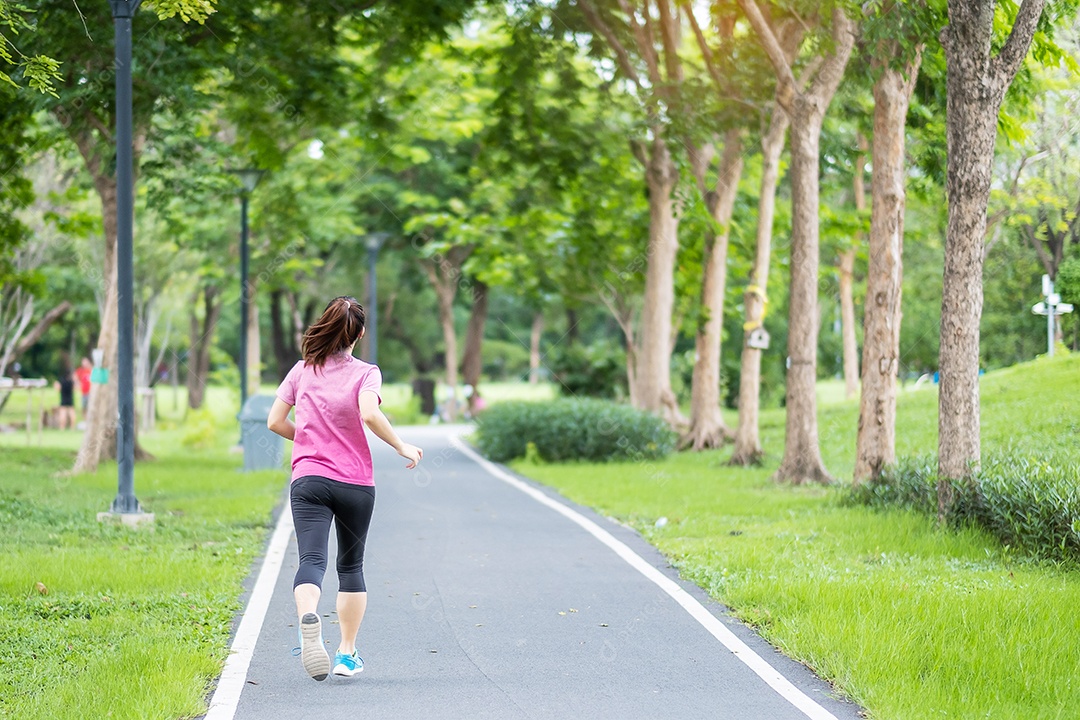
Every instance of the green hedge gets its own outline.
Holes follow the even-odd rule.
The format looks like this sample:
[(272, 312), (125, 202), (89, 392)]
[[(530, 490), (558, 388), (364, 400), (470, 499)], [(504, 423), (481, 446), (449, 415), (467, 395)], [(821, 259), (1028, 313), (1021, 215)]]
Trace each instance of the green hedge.
[(492, 406), (478, 416), (477, 444), (482, 453), (494, 461), (503, 462), (524, 456), (531, 443), (540, 459), (550, 462), (573, 460), (602, 461), (636, 459), (655, 459), (665, 456), (675, 448), (676, 436), (669, 426), (657, 416), (614, 402), (592, 399), (560, 399), (546, 402), (505, 402)]
[[(956, 526), (973, 524), (986, 529), (1005, 544), (1034, 557), (1053, 560), (1080, 561), (1080, 465), (1074, 458), (1059, 461), (1012, 456), (997, 456), (988, 459), (971, 481), (952, 481), (955, 499), (947, 521)], [(854, 503), (880, 507), (908, 507), (930, 514), (937, 514), (937, 458), (907, 459), (885, 473), (880, 481), (853, 487), (848, 500)]]

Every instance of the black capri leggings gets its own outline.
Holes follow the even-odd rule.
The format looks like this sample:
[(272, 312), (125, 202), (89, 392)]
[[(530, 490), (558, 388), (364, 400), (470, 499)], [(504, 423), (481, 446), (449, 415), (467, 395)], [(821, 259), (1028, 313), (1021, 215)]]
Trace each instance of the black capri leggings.
[(321, 587), (327, 565), (328, 539), (331, 520), (335, 521), (338, 544), (338, 553), (336, 567), (339, 579), (339, 590), (343, 592), (366, 592), (363, 570), (363, 564), (366, 541), (375, 500), (374, 486), (364, 486), (337, 481), (318, 476), (304, 476), (293, 481), (290, 492), (292, 512), (299, 553), (299, 566), (294, 579), (294, 587), (307, 583)]

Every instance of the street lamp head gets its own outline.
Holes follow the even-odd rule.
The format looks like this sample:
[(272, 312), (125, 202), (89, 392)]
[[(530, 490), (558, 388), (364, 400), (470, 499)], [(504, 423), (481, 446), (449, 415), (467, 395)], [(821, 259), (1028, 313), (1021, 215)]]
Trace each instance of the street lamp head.
[(365, 235), (364, 240), (365, 244), (368, 250), (373, 253), (378, 252), (384, 242), (390, 237), (390, 233), (381, 232)]
[(253, 167), (238, 169), (231, 169), (228, 172), (238, 177), (245, 193), (250, 194), (255, 188), (259, 182), (265, 171), (261, 169)]

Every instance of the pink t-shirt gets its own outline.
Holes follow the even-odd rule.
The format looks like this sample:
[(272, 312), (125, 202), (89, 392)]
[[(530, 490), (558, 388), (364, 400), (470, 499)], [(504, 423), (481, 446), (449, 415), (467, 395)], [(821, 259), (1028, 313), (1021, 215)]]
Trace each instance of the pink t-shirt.
[(329, 358), (319, 370), (300, 361), (292, 368), (277, 390), (277, 397), (295, 408), (295, 434), (292, 458), (292, 479), (313, 475), (353, 484), (374, 486), (371, 454), (358, 405), (360, 391), (375, 391), (381, 405), (381, 370), (348, 354)]

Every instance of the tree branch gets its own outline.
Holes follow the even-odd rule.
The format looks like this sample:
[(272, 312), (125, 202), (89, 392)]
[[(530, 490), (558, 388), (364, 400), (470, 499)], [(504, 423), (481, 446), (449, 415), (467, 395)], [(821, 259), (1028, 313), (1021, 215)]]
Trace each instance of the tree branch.
[(1023, 230), (1030, 241), (1040, 260), (1047, 274), (1053, 275), (1053, 265), (1042, 243), (1038, 238), (1030, 225), (1023, 225)]
[(19, 341), (9, 361), (14, 360), (36, 343), (52, 324), (65, 314), (72, 307), (70, 302), (65, 300), (44, 315), (32, 329), (23, 337)]
[(790, 65), (770, 25), (763, 15), (755, 0), (738, 0), (739, 4), (758, 37), (761, 44), (774, 68), (778, 82), (776, 98), (785, 112), (791, 108), (796, 94), (796, 81)]
[(672, 14), (669, 0), (656, 0), (660, 18), (662, 43), (664, 50), (664, 59), (669, 83), (677, 83), (683, 80), (683, 72), (678, 53), (678, 48), (680, 43), (679, 22)]
[[(651, 30), (647, 29), (637, 22), (635, 11), (626, 0), (618, 0), (620, 7), (627, 16), (628, 23), (633, 33), (641, 55), (645, 61), (650, 81), (655, 88), (660, 86), (664, 83), (659, 70), (659, 64), (652, 38)], [(646, 3), (646, 18), (648, 15), (648, 8)]]
[(84, 115), (88, 121), (88, 123), (100, 133), (105, 141), (109, 143), (114, 142), (112, 133), (101, 118), (95, 113), (91, 111), (87, 111)]
[(715, 145), (710, 142), (701, 147), (689, 139), (685, 139), (683, 143), (688, 152), (691, 170), (699, 190), (703, 198), (707, 196), (709, 189), (707, 185), (707, 179), (708, 169), (715, 155)]
[(997, 96), (1002, 97), (1028, 53), (1032, 38), (1047, 0), (1023, 0), (1009, 37), (999, 53), (991, 62), (991, 77)]
[(728, 91), (729, 87), (720, 73), (711, 50), (708, 46), (706, 39), (690, 7), (687, 7), (685, 11), (701, 52), (706, 67), (713, 82), (716, 86), (718, 91), (722, 94)]
[(1068, 228), (1068, 235), (1071, 239), (1072, 244), (1080, 243), (1080, 216), (1080, 201), (1078, 201), (1076, 209), (1074, 211), (1074, 217), (1070, 222)]
[(832, 27), (833, 50), (825, 59), (807, 91), (809, 96), (821, 99), (832, 97), (841, 81), (854, 45), (855, 33), (855, 25), (840, 6), (833, 10)]
[(588, 24), (603, 37), (616, 56), (617, 63), (623, 71), (639, 88), (643, 89), (640, 78), (633, 65), (626, 49), (618, 39), (610, 27), (604, 21), (592, 3), (587, 0), (579, 0), (578, 4)]

